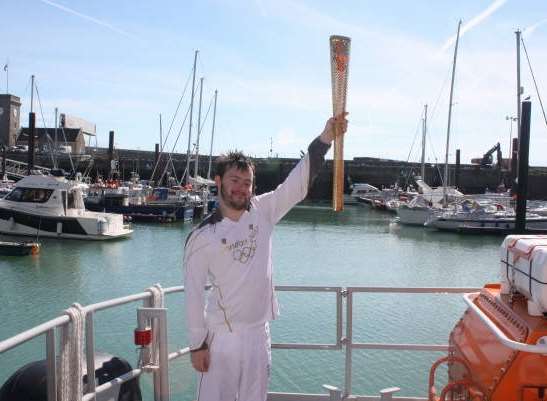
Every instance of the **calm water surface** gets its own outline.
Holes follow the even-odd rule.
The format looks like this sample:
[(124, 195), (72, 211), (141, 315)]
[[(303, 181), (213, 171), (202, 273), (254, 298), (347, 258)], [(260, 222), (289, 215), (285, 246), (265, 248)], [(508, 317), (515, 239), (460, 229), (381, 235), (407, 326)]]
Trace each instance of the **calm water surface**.
[[(275, 229), (273, 243), (275, 283), (279, 285), (354, 286), (478, 286), (497, 280), (499, 237), (467, 236), (429, 231), (421, 228), (400, 227), (391, 223), (392, 216), (359, 207), (350, 207), (338, 215), (326, 208), (299, 207), (289, 213)], [(165, 287), (183, 284), (181, 265), (184, 241), (191, 227), (183, 224), (159, 225), (138, 224), (131, 239), (107, 243), (97, 242), (42, 240), (42, 254), (32, 257), (3, 257), (0, 261), (0, 284), (1, 310), (0, 340), (57, 316), (73, 302), (88, 304), (141, 291), (157, 282)], [(450, 330), (465, 308), (460, 295), (356, 294), (354, 302), (354, 341), (446, 344)], [(442, 354), (430, 352), (355, 351), (354, 356), (353, 394), (375, 394), (382, 388), (396, 385), (402, 388), (401, 395), (425, 395), (428, 366)], [(281, 318), (272, 324), (273, 342), (335, 342), (335, 298), (333, 294), (280, 293)], [(343, 387), (344, 351), (274, 350), (271, 391), (322, 393), (321, 385), (326, 383)], [(136, 353), (131, 339), (136, 320), (135, 304), (112, 311), (98, 312), (95, 322), (97, 349), (121, 356), (136, 364)], [(0, 385), (16, 369), (30, 361), (44, 358), (43, 339), (37, 339), (0, 356)], [(172, 363), (171, 381), (175, 400), (193, 400), (195, 380), (189, 361), (185, 359)], [(184, 296), (175, 294), (167, 298), (171, 350), (185, 345), (183, 311)], [(145, 393), (149, 394), (151, 380), (146, 376), (141, 382)]]

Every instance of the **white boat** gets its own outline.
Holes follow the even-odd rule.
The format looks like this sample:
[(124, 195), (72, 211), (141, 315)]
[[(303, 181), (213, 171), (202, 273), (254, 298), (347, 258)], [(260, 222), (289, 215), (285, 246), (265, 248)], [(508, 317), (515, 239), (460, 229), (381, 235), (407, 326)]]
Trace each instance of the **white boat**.
[(92, 212), (85, 210), (81, 187), (74, 182), (62, 177), (38, 175), (31, 175), (20, 180), (15, 187), (5, 198), (0, 200), (0, 232), (6, 234), (39, 237), (102, 240), (114, 239), (129, 236), (133, 230), (123, 222), (123, 216), (109, 213)]
[(362, 199), (361, 201), (360, 198), (365, 197), (372, 195), (380, 196), (381, 192), (378, 188), (372, 185), (365, 183), (356, 183), (351, 186), (352, 191), (349, 195), (345, 194), (344, 197), (344, 204), (348, 205), (362, 203)]
[[(513, 211), (497, 211), (493, 212), (482, 208), (475, 211), (468, 212), (456, 211), (442, 213), (441, 215), (433, 216), (425, 223), (425, 226), (445, 231), (488, 233), (495, 233), (504, 234), (513, 232), (515, 230), (516, 216)], [(530, 231), (547, 232), (547, 217), (531, 213), (527, 213), (526, 218), (526, 229)]]
[(409, 202), (400, 204), (397, 210), (398, 217), (396, 221), (400, 224), (407, 225), (423, 226), (426, 221), (430, 220), (433, 216), (442, 212), (441, 208), (434, 208), (431, 202), (424, 198), (424, 197), (420, 195), (415, 197)]

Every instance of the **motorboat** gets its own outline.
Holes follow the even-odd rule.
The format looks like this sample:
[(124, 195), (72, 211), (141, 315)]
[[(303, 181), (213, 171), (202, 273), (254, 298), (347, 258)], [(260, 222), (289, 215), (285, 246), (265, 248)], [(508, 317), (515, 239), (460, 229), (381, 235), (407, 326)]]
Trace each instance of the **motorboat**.
[(135, 221), (160, 222), (191, 221), (194, 216), (194, 211), (197, 203), (194, 198), (190, 198), (186, 191), (161, 187), (154, 188), (149, 195), (145, 195), (145, 192), (137, 193), (133, 192), (129, 187), (116, 187), (112, 188), (105, 188), (93, 191), (91, 196), (88, 196), (85, 200), (85, 205), (87, 209), (97, 211), (103, 211), (122, 215)]
[(0, 232), (5, 234), (43, 237), (100, 240), (106, 240), (127, 237), (132, 233), (132, 229), (123, 222), (123, 216), (113, 214), (87, 211), (84, 206), (82, 188), (73, 181), (68, 180), (63, 176), (43, 175), (30, 175), (20, 180), (15, 187), (5, 198), (0, 200)]
[(380, 195), (381, 191), (376, 187), (372, 185), (365, 183), (356, 183), (351, 186), (352, 191), (349, 195), (345, 194), (344, 203), (347, 204), (353, 204), (364, 203), (362, 202), (368, 203), (368, 196), (375, 195)]

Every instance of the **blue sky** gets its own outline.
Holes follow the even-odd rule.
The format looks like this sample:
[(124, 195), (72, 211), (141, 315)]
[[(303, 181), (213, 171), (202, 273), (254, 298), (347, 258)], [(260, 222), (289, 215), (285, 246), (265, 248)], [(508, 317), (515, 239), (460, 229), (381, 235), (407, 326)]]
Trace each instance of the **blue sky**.
[[(461, 149), (463, 163), (481, 155), (499, 140), (506, 155), (511, 123), (504, 117), (516, 114), (515, 29), (527, 30), (525, 40), (542, 97), (547, 89), (547, 2), (543, 0), (379, 1), (368, 0), (339, 2), (283, 0), (227, 1), (215, 0), (187, 1), (87, 0), (1, 0), (0, 5), (0, 34), (5, 39), (0, 46), (0, 63), (9, 62), (9, 91), (23, 99), (23, 126), (27, 125), (30, 97), (30, 75), (35, 73), (46, 125), (53, 126), (53, 107), (96, 123), (100, 147), (107, 144), (109, 130), (115, 130), (117, 147), (152, 150), (159, 137), (159, 113), (163, 115), (165, 135), (192, 67), (194, 49), (199, 49), (197, 76), (205, 76), (203, 110), (204, 115), (215, 89), (219, 90), (214, 154), (236, 147), (256, 156), (267, 156), (272, 138), (274, 155), (296, 157), (321, 130), (331, 112), (328, 36), (335, 33), (352, 37), (348, 107), (350, 123), (346, 139), (345, 158), (364, 156), (407, 160), (418, 160), (420, 151), (417, 133), (424, 103), (430, 106), (428, 161), (444, 160), (452, 48), (449, 41), (455, 34), (459, 18), (470, 27), (461, 38), (456, 77), (450, 158), (453, 162), (456, 147)], [(531, 95), (533, 114), (530, 158), (533, 165), (547, 165), (547, 129), (523, 53), (522, 58), (522, 81), (525, 95)], [(172, 149), (189, 101), (189, 89), (165, 147)], [(204, 125), (200, 148), (207, 154), (209, 149), (212, 112)], [(188, 135), (186, 125), (175, 149), (185, 153)], [(0, 69), (0, 91), (5, 92), (5, 74)]]

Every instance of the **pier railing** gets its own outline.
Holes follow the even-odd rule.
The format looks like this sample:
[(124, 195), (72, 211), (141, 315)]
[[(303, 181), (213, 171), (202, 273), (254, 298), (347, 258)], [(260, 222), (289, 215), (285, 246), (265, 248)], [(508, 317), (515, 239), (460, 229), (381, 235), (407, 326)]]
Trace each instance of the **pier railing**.
[[(24, 162), (22, 162), (15, 160), (6, 158), (5, 163), (6, 161), (6, 174), (14, 177), (21, 178), (27, 176), (28, 164)], [(35, 165), (32, 169), (39, 171), (44, 174), (50, 173), (50, 169), (46, 167)]]
[[(106, 383), (97, 386), (94, 380), (88, 380), (82, 394), (76, 395), (77, 399), (67, 399), (66, 392), (58, 390), (75, 384), (66, 382), (83, 379), (73, 374), (66, 377), (57, 377), (58, 365), (63, 362), (63, 358), (57, 358), (56, 329), (65, 329), (70, 325), (75, 325), (74, 319), (65, 314), (61, 316), (0, 342), (0, 362), (1, 354), (39, 336), (45, 336), (47, 376), (47, 401), (88, 401), (95, 400), (97, 395), (115, 388), (145, 373), (153, 374), (154, 401), (166, 401), (170, 400), (169, 381), (169, 362), (189, 354), (189, 348), (182, 348), (169, 352), (167, 340), (167, 310), (158, 299), (163, 299), (165, 295), (183, 292), (184, 286), (164, 288), (156, 286), (144, 292), (93, 304), (78, 308), (85, 323), (81, 334), (75, 349), (84, 350), (87, 372), (95, 372), (95, 360), (94, 317), (97, 312), (135, 302), (144, 301), (144, 307), (137, 309), (139, 323), (149, 321), (154, 329), (152, 349), (144, 349), (146, 355), (134, 369)], [(345, 287), (295, 286), (277, 286), (276, 291), (331, 293), (336, 294), (336, 340), (330, 344), (290, 343), (274, 343), (271, 348), (278, 349), (323, 350), (345, 350), (344, 389), (323, 385), (329, 394), (269, 393), (268, 401), (341, 400), (351, 398), (365, 401), (394, 399), (400, 401), (428, 400), (424, 397), (397, 397), (392, 395), (399, 389), (395, 387), (382, 390), (379, 395), (352, 395), (352, 356), (354, 350), (361, 349), (404, 351), (448, 351), (448, 345), (429, 344), (379, 343), (362, 343), (353, 341), (354, 295), (361, 293), (448, 294), (477, 292), (479, 288), (427, 287), (415, 288), (397, 287)]]

